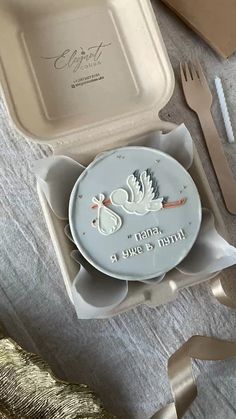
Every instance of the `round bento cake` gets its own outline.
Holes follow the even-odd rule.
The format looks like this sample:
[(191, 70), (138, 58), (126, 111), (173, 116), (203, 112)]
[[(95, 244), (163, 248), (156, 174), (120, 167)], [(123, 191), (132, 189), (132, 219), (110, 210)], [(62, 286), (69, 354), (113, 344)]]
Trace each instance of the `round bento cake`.
[(88, 166), (76, 182), (70, 198), (69, 214), (70, 226), (73, 238), (79, 250), (86, 260), (98, 270), (113, 278), (132, 281), (144, 281), (157, 278), (177, 266), (188, 254), (196, 240), (200, 228), (202, 213), (201, 202), (195, 183), (187, 171), (174, 159), (168, 155), (155, 149), (143, 147), (125, 147), (101, 154)]

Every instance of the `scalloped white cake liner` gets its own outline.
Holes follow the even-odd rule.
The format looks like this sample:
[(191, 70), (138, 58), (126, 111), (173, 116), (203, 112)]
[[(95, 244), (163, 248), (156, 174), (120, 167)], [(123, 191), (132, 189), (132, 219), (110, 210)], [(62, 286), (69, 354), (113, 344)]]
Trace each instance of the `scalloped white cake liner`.
[[(71, 294), (78, 317), (84, 319), (101, 318), (120, 313), (140, 304), (144, 303), (150, 306), (155, 306), (161, 303), (160, 299), (162, 294), (161, 287), (165, 292), (165, 302), (174, 299), (177, 277), (180, 284), (184, 277), (188, 276), (193, 284), (212, 278), (220, 271), (236, 264), (236, 249), (227, 242), (216, 230), (213, 215), (209, 210), (204, 209), (201, 228), (197, 239), (191, 251), (181, 264), (163, 278), (157, 278), (146, 283), (131, 283), (106, 276), (95, 269), (75, 250), (70, 256), (78, 262), (78, 272), (71, 286)], [(34, 169), (37, 179), (50, 207), (55, 215), (62, 220), (68, 220), (68, 209), (70, 194), (77, 179), (85, 167), (71, 158), (63, 156), (55, 156), (35, 162)], [(181, 125), (166, 135), (158, 131), (143, 138), (142, 144), (165, 152), (173, 157), (182, 164), (185, 169), (189, 170), (193, 162), (194, 149), (191, 135), (185, 126)], [(152, 292), (158, 283), (160, 293)], [(65, 234), (71, 238), (69, 229), (67, 228)], [(171, 281), (174, 276), (175, 281)]]

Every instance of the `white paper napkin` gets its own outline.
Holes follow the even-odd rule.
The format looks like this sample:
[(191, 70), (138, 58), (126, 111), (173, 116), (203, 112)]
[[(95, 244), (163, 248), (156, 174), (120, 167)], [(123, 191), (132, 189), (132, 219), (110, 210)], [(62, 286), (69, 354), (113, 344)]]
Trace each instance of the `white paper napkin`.
[(126, 297), (128, 293), (128, 282), (118, 280), (103, 274), (90, 265), (82, 256), (79, 251), (72, 252), (72, 257), (80, 266), (80, 270), (72, 285), (72, 295), (76, 311), (79, 318), (86, 319), (97, 317), (105, 316), (121, 303)]
[(144, 145), (150, 147), (160, 150), (168, 154), (174, 158), (187, 170), (192, 166), (193, 160), (193, 143), (192, 138), (189, 132), (184, 124), (182, 124), (174, 130), (169, 133), (165, 134), (158, 132), (154, 132), (144, 139)]
[(209, 210), (204, 209), (201, 227), (197, 240), (189, 254), (176, 268), (183, 274), (188, 275), (201, 275), (203, 274), (207, 276), (213, 273), (215, 273), (236, 264), (236, 248), (232, 246), (224, 239), (220, 236), (215, 227), (214, 217)]
[(36, 161), (34, 163), (32, 167), (34, 172), (41, 187), (52, 210), (58, 218), (64, 220), (68, 219), (68, 213), (69, 199), (74, 185), (81, 173), (84, 171), (85, 167), (69, 157), (63, 156), (53, 156), (48, 158)]

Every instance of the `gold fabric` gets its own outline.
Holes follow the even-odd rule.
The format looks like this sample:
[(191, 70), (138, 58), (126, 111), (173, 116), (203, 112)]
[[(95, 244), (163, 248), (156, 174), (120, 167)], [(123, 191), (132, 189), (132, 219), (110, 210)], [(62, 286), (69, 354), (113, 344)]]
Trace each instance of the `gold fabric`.
[(0, 419), (105, 419), (116, 419), (112, 415), (106, 412), (101, 403), (88, 387), (82, 384), (76, 385), (72, 385), (60, 382), (53, 377), (49, 368), (38, 356), (28, 353), (23, 350), (11, 340), (5, 338), (0, 340)]
[(178, 419), (182, 418), (191, 405), (194, 400), (197, 396), (197, 387), (193, 376), (191, 363), (192, 359), (196, 359), (210, 361), (220, 361), (235, 357), (236, 357), (236, 343), (224, 341), (213, 338), (198, 336), (194, 336), (189, 340), (176, 352), (171, 356), (168, 362), (168, 374), (174, 400), (174, 402), (168, 405), (154, 415), (152, 419)]

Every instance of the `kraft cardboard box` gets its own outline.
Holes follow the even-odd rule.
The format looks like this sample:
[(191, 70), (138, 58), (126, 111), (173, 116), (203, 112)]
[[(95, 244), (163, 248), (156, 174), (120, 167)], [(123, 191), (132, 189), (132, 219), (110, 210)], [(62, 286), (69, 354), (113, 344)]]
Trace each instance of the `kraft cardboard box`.
[(235, 0), (162, 0), (162, 2), (172, 9), (182, 20), (196, 32), (219, 54), (224, 58), (227, 58), (233, 54), (236, 50), (236, 4)]

